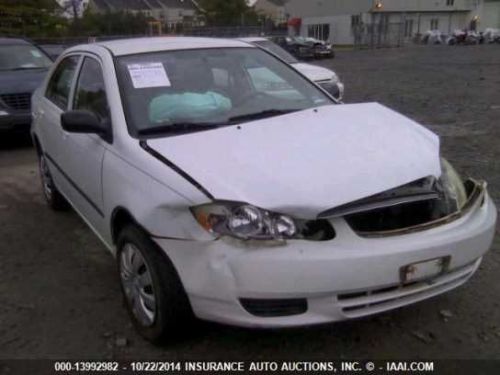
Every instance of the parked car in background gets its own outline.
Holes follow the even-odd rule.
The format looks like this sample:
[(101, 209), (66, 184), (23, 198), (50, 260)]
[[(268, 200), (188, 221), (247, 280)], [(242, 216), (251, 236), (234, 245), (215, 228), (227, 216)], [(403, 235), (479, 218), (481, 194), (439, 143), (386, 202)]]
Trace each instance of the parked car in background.
[(484, 41), (484, 35), (472, 30), (464, 30), (456, 29), (451, 35), (446, 38), (446, 44), (451, 45), (471, 45), (482, 44)]
[(293, 56), (281, 47), (268, 38), (260, 37), (248, 37), (246, 38), (240, 38), (240, 40), (253, 44), (261, 48), (263, 48), (273, 53), (292, 66), (308, 78), (321, 86), (338, 100), (342, 100), (344, 93), (344, 85), (335, 72), (329, 69), (307, 63), (303, 63), (299, 61)]
[(488, 28), (483, 31), (484, 42), (489, 44), (494, 43), (499, 43), (500, 45), (500, 29), (492, 28)]
[(464, 284), (478, 269), (495, 236), (497, 211), (483, 181), (462, 178), (441, 155), (438, 136), (410, 119), (377, 103), (339, 104), (316, 85), (280, 59), (248, 43), (235, 40), (178, 37), (108, 41), (66, 49), (33, 97), (33, 137), (39, 159), (44, 195), (50, 208), (63, 209), (69, 202), (115, 256), (126, 307), (137, 330), (147, 339), (156, 342), (185, 334), (193, 314), (199, 318), (240, 326), (269, 328), (317, 324), (367, 316), (433, 297)]
[(282, 36), (274, 36), (269, 39), (274, 42), (280, 46), (298, 59), (302, 60), (315, 58), (315, 53), (314, 48), (311, 44), (307, 43), (302, 39), (298, 39), (294, 37)]
[(7, 38), (0, 38), (0, 131), (27, 131), (31, 123), (31, 96), (35, 89), (39, 86), (52, 62), (48, 55), (36, 46), (27, 41), (21, 39)]
[(443, 44), (446, 40), (446, 36), (439, 30), (429, 30), (423, 34), (421, 38), (421, 43), (424, 44), (434, 44), (432, 45)]
[(308, 37), (310, 38), (305, 38), (305, 42), (312, 45), (314, 50), (315, 57), (318, 58), (334, 58), (335, 56), (334, 50), (332, 44), (328, 43), (324, 41)]
[(42, 49), (54, 60), (67, 48), (67, 46), (59, 44), (45, 44), (38, 46)]

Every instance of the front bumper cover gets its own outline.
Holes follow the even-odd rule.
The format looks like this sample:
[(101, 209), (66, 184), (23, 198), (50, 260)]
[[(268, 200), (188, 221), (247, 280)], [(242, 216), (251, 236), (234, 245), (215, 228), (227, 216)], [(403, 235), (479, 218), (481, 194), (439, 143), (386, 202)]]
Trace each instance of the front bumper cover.
[[(494, 236), (497, 214), (495, 206), (485, 190), (483, 197), (460, 217), (420, 232), (411, 232), (399, 235), (375, 238), (364, 238), (355, 233), (342, 218), (331, 219), (338, 236), (332, 241), (316, 242), (296, 240), (265, 247), (257, 241), (242, 241), (226, 238), (215, 241), (180, 241), (161, 239), (154, 239), (173, 261), (189, 296), (195, 314), (201, 318), (236, 325), (256, 327), (281, 327), (324, 323), (373, 314), (405, 305), (443, 293), (464, 283), (477, 269), (483, 256), (489, 248)], [(255, 299), (307, 299), (307, 312), (298, 315), (277, 317), (258, 317), (245, 310), (240, 302), (240, 298)], [(409, 287), (401, 288), (400, 271), (403, 266), (440, 257), (450, 257), (447, 272)]]

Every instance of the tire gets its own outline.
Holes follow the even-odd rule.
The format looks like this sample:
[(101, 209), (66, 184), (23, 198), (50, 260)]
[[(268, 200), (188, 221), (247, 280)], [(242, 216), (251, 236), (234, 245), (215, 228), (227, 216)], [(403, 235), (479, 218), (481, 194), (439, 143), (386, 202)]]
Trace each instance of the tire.
[(52, 209), (56, 211), (64, 211), (68, 210), (70, 206), (67, 201), (64, 197), (59, 191), (55, 185), (49, 169), (47, 161), (44, 155), (40, 153), (39, 158), (39, 168), (41, 179), (43, 194), (48, 205)]
[(177, 340), (187, 333), (194, 316), (188, 298), (181, 281), (171, 261), (143, 230), (133, 225), (129, 225), (119, 233), (117, 244), (118, 251), (116, 257), (122, 292), (127, 310), (137, 331), (147, 340), (155, 344), (165, 343)]

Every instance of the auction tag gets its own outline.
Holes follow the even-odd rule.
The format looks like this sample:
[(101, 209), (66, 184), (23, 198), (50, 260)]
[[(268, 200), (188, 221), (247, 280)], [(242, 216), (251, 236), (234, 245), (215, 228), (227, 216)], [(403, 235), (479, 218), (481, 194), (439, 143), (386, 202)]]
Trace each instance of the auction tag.
[(170, 87), (171, 85), (170, 81), (167, 75), (162, 63), (142, 63), (138, 64), (128, 64), (127, 66), (129, 73), (131, 77), (134, 88), (138, 89), (142, 88), (163, 87)]

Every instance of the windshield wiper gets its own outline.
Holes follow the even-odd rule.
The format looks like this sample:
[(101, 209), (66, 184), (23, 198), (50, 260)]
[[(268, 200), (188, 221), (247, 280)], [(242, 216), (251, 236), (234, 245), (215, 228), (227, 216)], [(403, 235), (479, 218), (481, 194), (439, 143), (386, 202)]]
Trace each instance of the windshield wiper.
[(275, 109), (269, 109), (271, 110), (266, 110), (254, 113), (252, 113), (236, 116), (229, 118), (229, 120), (231, 123), (248, 120), (254, 120), (266, 118), (276, 116), (282, 115), (298, 111), (298, 109), (281, 109), (283, 110)]
[(221, 124), (209, 123), (200, 123), (182, 122), (167, 125), (163, 125), (150, 128), (139, 129), (138, 132), (139, 135), (149, 135), (172, 134), (183, 134), (213, 129), (221, 126)]

